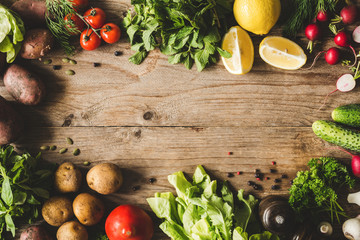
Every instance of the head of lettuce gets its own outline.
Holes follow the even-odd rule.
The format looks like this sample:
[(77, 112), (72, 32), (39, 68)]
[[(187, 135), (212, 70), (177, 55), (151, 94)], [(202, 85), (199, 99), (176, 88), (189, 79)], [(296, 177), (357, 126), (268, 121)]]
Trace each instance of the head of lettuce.
[(14, 61), (16, 56), (20, 50), (22, 42), (24, 38), (25, 30), (24, 24), (20, 17), (14, 12), (4, 6), (0, 3), (0, 52), (6, 53), (6, 60), (9, 64)]

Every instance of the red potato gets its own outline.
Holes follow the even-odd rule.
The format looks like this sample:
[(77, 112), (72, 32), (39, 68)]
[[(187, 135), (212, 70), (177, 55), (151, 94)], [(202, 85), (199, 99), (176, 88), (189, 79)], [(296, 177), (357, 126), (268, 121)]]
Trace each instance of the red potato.
[(16, 64), (12, 64), (5, 73), (4, 78), (4, 83), (7, 90), (15, 99), (17, 101), (23, 104), (28, 105), (37, 105), (43, 98), (45, 94), (45, 87), (42, 81), (35, 75), (30, 72), (24, 68)]
[(22, 58), (29, 59), (37, 59), (42, 57), (46, 55), (51, 49), (53, 45), (54, 41), (54, 39), (51, 33), (48, 29), (36, 28), (38, 29), (31, 29), (26, 32), (22, 47), (19, 54)]
[(0, 96), (0, 145), (12, 143), (20, 137), (24, 127), (24, 124), (22, 119), (20, 116), (3, 97)]
[(38, 225), (34, 225), (32, 226), (31, 226), (26, 229), (21, 233), (20, 238), (19, 240), (53, 240), (53, 239), (49, 234), (42, 226)]
[(24, 22), (28, 27), (34, 27), (45, 26), (46, 20), (45, 22), (46, 5), (45, 1), (41, 0), (17, 0), (11, 7), (11, 9), (18, 13)]

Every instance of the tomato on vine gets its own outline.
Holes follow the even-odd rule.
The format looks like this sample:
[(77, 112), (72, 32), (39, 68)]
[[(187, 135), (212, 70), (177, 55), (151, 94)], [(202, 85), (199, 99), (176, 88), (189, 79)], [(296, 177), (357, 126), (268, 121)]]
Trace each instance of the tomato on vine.
[(84, 20), (92, 27), (96, 29), (101, 28), (105, 23), (106, 16), (104, 11), (102, 9), (98, 8), (91, 8), (84, 13)]
[(65, 24), (66, 22), (66, 27), (69, 31), (71, 35), (76, 35), (80, 34), (83, 29), (84, 29), (85, 25), (84, 21), (78, 16), (74, 14), (68, 13), (64, 18)]
[(80, 36), (80, 44), (82, 48), (89, 51), (94, 50), (100, 46), (101, 42), (101, 38), (91, 29), (87, 29), (82, 32)]
[(88, 6), (89, 2), (88, 0), (70, 0), (70, 3), (71, 1), (73, 7), (76, 11), (86, 8)]
[(120, 39), (121, 35), (121, 31), (120, 29), (116, 24), (112, 23), (108, 23), (101, 27), (100, 33), (103, 40), (108, 43), (112, 44), (116, 42)]

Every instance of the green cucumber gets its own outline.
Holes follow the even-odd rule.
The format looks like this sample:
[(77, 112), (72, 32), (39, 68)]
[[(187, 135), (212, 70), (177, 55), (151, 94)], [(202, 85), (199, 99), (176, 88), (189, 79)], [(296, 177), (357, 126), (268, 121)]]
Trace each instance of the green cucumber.
[(341, 106), (333, 110), (332, 115), (332, 119), (336, 122), (338, 122), (349, 126), (356, 127), (360, 127), (360, 104), (349, 104), (351, 105), (347, 105)]
[(330, 143), (343, 147), (343, 148), (355, 151), (360, 152), (360, 132), (355, 131), (347, 128), (343, 126), (338, 123), (333, 122), (324, 120), (318, 120), (313, 123), (312, 128), (314, 132), (317, 136)]

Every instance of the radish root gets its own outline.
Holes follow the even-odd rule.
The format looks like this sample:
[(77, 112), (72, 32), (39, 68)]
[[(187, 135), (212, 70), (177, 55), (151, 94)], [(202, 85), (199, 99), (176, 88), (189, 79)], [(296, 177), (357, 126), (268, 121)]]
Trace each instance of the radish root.
[(323, 103), (317, 111), (320, 111), (322, 107), (323, 108), (326, 104), (327, 100), (329, 96), (330, 95), (336, 92), (337, 91), (339, 90), (337, 89), (333, 91), (326, 95), (326, 96)]

